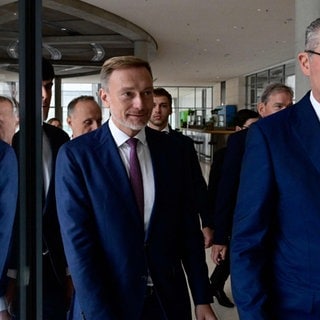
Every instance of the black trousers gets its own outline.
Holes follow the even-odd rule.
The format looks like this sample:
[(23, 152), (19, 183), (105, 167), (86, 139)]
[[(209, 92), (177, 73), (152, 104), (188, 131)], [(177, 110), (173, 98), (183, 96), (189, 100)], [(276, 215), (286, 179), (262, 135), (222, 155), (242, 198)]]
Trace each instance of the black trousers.
[(167, 320), (167, 317), (166, 317), (162, 308), (160, 304), (154, 289), (153, 288), (148, 288), (145, 298), (143, 312), (141, 318), (141, 320)]

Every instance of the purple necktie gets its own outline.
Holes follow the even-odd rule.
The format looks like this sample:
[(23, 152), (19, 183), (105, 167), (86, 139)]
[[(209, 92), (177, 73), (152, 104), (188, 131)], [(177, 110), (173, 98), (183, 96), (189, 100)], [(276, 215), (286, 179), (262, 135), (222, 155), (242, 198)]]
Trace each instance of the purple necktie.
[(137, 144), (139, 140), (135, 138), (130, 138), (127, 142), (127, 143), (130, 147), (129, 170), (130, 180), (131, 184), (136, 200), (140, 213), (142, 218), (144, 218), (144, 200), (143, 183), (140, 165), (139, 160), (137, 154)]

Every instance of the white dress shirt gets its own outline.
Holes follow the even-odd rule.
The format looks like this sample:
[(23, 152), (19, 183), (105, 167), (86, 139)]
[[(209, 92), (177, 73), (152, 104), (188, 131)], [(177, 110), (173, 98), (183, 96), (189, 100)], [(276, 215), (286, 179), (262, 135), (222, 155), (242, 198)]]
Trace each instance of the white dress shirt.
[(316, 113), (319, 120), (320, 122), (320, 102), (317, 101), (314, 96), (311, 90), (310, 96), (310, 100), (313, 107)]
[[(137, 145), (137, 152), (140, 164), (143, 182), (144, 198), (144, 227), (146, 231), (151, 215), (154, 202), (155, 194), (154, 178), (151, 157), (147, 142), (146, 140), (145, 129), (143, 129), (133, 138), (137, 138), (139, 141)], [(130, 137), (116, 126), (112, 120), (112, 115), (108, 124), (112, 135), (115, 141), (120, 153), (123, 162), (129, 177), (129, 163), (130, 147), (126, 142)]]

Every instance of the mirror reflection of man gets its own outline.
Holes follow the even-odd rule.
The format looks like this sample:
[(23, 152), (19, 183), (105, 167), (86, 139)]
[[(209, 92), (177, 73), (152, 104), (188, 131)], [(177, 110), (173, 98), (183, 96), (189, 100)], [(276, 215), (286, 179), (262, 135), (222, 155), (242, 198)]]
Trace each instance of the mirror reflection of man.
[(96, 129), (101, 126), (102, 120), (102, 113), (101, 108), (95, 100), (93, 96), (80, 96), (70, 101), (68, 105), (67, 122), (72, 130), (72, 138), (75, 138), (81, 135), (92, 131)]
[[(53, 67), (49, 61), (43, 58), (42, 61), (42, 120), (44, 121), (42, 125), (43, 133), (42, 150), (43, 180), (43, 190), (44, 194), (42, 230), (43, 234), (43, 262), (43, 276), (42, 280), (43, 290), (43, 319), (51, 320), (65, 320), (67, 311), (71, 285), (71, 278), (67, 274), (67, 267), (60, 232), (56, 209), (54, 180), (55, 174), (55, 161), (60, 146), (69, 140), (67, 133), (60, 129), (45, 122), (48, 116), (52, 94), (53, 80), (55, 76)], [(18, 250), (18, 231), (16, 230), (13, 242), (13, 250), (12, 259), (9, 265), (8, 277), (11, 278), (8, 294), (9, 303), (14, 301), (15, 297), (15, 282), (17, 266)], [(19, 141), (20, 133), (19, 131), (14, 135), (12, 144), (19, 159)], [(33, 278), (28, 281), (35, 281)]]
[(17, 102), (13, 101), (12, 99), (5, 96), (0, 96), (0, 139), (11, 145), (12, 143), (12, 139), (18, 127), (19, 123), (19, 118), (18, 113)]

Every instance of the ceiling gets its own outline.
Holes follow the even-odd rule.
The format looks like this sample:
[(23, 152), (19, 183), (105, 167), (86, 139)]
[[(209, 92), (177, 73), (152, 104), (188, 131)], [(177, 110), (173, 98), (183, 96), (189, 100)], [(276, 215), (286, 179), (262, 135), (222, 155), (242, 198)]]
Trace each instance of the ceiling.
[[(295, 12), (293, 0), (142, 0), (127, 0), (43, 0), (43, 54), (53, 61), (56, 72), (61, 76), (97, 73), (106, 58), (115, 55), (133, 54), (135, 41), (145, 41), (148, 45), (148, 56), (152, 67), (156, 85), (207, 85), (255, 72), (294, 59), (294, 36)], [(17, 71), (18, 36), (17, 2), (6, 0), (0, 0), (0, 74), (6, 70)]]

